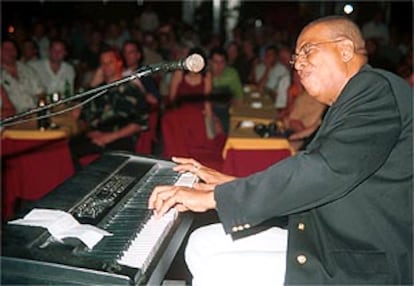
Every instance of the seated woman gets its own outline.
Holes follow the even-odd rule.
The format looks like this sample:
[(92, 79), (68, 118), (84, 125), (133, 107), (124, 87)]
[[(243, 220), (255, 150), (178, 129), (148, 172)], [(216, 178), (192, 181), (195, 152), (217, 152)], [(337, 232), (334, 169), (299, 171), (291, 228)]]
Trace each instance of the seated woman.
[[(177, 107), (185, 105), (190, 105), (196, 108), (199, 108), (205, 117), (205, 122), (210, 126), (206, 126), (207, 136), (211, 139), (213, 138), (215, 133), (220, 131), (220, 124), (216, 123), (212, 109), (211, 102), (208, 97), (210, 96), (213, 86), (211, 73), (204, 67), (202, 71), (198, 73), (180, 70), (175, 71), (172, 76), (169, 88), (169, 98), (168, 98), (170, 106), (174, 106)], [(205, 62), (208, 62), (203, 51), (199, 48), (193, 48), (189, 50), (188, 55), (194, 54), (198, 54), (202, 56)]]
[[(178, 70), (173, 73), (169, 87), (169, 105), (162, 117), (162, 121), (161, 125), (164, 142), (163, 156), (170, 157), (178, 154), (182, 156), (192, 156), (210, 166), (219, 166), (221, 163), (221, 149), (224, 142), (224, 136), (222, 131), (220, 122), (216, 118), (212, 110), (210, 99), (212, 88), (212, 78), (211, 73), (204, 68), (200, 73)], [(195, 48), (189, 51), (189, 55), (196, 53), (204, 57), (202, 50)]]
[[(212, 80), (211, 73), (204, 68), (201, 72), (197, 73), (189, 71), (180, 70), (176, 70), (173, 74), (170, 82), (169, 89), (169, 96), (168, 94), (169, 102), (173, 105), (177, 105), (181, 104), (198, 102), (204, 111), (211, 110), (211, 104), (206, 100), (206, 96), (210, 95), (212, 88)], [(206, 58), (200, 48), (194, 48), (189, 51), (188, 55), (196, 53), (201, 55), (206, 62)]]

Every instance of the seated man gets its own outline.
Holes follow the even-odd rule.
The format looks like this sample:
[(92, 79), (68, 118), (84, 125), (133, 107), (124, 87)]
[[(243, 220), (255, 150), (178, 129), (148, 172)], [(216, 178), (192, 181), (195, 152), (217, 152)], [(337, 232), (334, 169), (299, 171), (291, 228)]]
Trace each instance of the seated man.
[(295, 52), (292, 61), (308, 94), (329, 107), (315, 136), (305, 150), (276, 163), (267, 169), (244, 178), (235, 178), (213, 170), (192, 159), (174, 158), (176, 171), (194, 173), (203, 181), (190, 187), (178, 186), (156, 186), (149, 200), (149, 205), (159, 218), (171, 208), (181, 211), (203, 212), (212, 209), (216, 210), (221, 224), (208, 225), (194, 231), (189, 238), (185, 253), (187, 265), (193, 277), (192, 285), (310, 285), (413, 284), (413, 254), (412, 181), (413, 177), (412, 90), (404, 80), (389, 72), (371, 67), (367, 62), (365, 43), (358, 26), (346, 17), (332, 16), (315, 20), (304, 28), (297, 39)]
[(36, 71), (43, 85), (46, 90), (47, 94), (59, 93), (62, 98), (71, 97), (74, 93), (75, 76), (76, 76), (74, 67), (68, 62), (64, 60), (67, 54), (66, 44), (63, 40), (57, 39), (52, 39), (49, 48), (48, 58), (43, 59), (36, 61), (30, 63), (31, 67)]
[(287, 94), (291, 79), (290, 78), (290, 74), (287, 68), (282, 64), (278, 60), (278, 52), (276, 46), (270, 46), (266, 48), (264, 57), (263, 62), (257, 65), (254, 70), (255, 77), (255, 81), (260, 91), (263, 92), (265, 91), (270, 92), (275, 99), (275, 108), (281, 109), (286, 107), (288, 98)]
[[(137, 137), (137, 134), (147, 128), (148, 108), (144, 94), (138, 88), (134, 83), (127, 83), (110, 89), (105, 94), (97, 98), (89, 104), (84, 107), (80, 114), (79, 128), (84, 131), (82, 134), (71, 139), (69, 144), (75, 165), (75, 167), (79, 167), (79, 160), (83, 155), (101, 153), (107, 150), (118, 150), (133, 151)], [(94, 79), (94, 83), (98, 83), (100, 78), (102, 80), (101, 84), (105, 84), (116, 81), (122, 78), (122, 69), (123, 69), (121, 57), (117, 51), (109, 48), (102, 51), (100, 57), (100, 66)]]
[(1, 82), (3, 97), (7, 97), (13, 108), (16, 113), (20, 113), (36, 107), (40, 95), (44, 93), (44, 90), (41, 84), (41, 82), (34, 70), (29, 66), (18, 61), (18, 47), (15, 41), (9, 38), (2, 39), (1, 54)]

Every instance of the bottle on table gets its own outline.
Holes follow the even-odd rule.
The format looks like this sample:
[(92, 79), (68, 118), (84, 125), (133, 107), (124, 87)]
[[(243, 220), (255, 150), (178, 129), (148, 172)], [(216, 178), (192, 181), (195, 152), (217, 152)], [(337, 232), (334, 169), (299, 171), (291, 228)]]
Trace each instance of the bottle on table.
[(72, 96), (72, 89), (70, 84), (68, 80), (66, 78), (64, 88), (63, 98), (68, 98)]
[[(44, 110), (39, 111), (37, 115), (38, 117), (38, 129), (42, 131), (47, 129), (49, 126), (49, 118), (42, 118), (47, 115), (48, 111), (47, 109), (42, 109)], [(47, 105), (47, 102), (46, 97), (42, 96), (43, 97), (39, 97), (38, 103), (38, 107), (43, 107)]]

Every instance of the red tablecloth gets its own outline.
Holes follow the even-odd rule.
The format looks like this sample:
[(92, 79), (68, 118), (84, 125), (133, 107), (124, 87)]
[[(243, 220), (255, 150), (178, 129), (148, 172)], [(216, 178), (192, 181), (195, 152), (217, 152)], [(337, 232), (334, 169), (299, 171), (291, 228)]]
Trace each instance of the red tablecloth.
[(223, 163), (223, 167), (222, 169), (223, 173), (239, 177), (243, 177), (263, 170), (267, 168), (277, 162), (291, 156), (291, 149), (269, 150), (258, 150), (228, 149), (227, 152), (226, 157)]
[(35, 200), (39, 199), (52, 190), (67, 178), (73, 175), (74, 171), (67, 140), (66, 138), (54, 139), (17, 139), (1, 138), (1, 145), (2, 171), (2, 211), (3, 219), (9, 218), (13, 215), (16, 199)]

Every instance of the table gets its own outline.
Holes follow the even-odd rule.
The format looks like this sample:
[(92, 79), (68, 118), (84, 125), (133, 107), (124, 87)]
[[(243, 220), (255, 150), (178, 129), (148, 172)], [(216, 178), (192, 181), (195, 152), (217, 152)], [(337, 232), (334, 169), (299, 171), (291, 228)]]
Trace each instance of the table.
[[(268, 97), (255, 94), (253, 100), (251, 91), (245, 96), (244, 105), (231, 108), (230, 130), (222, 154), (224, 161), (222, 169), (223, 172), (234, 176), (243, 177), (265, 169), (278, 161), (290, 156), (295, 152), (287, 139), (282, 137), (262, 138), (254, 132), (254, 125), (261, 123), (266, 125), (277, 120), (277, 111), (270, 102)], [(252, 107), (251, 102), (262, 102), (262, 107), (258, 108)], [(251, 123), (245, 127), (243, 123)]]
[(24, 126), (28, 129), (23, 129), (21, 125), (15, 129), (7, 129), (2, 131), (1, 138), (2, 182), (2, 210), (3, 220), (7, 220), (13, 216), (16, 205), (17, 199), (30, 200), (37, 200), (44, 196), (67, 178), (73, 175), (74, 170), (68, 145), (68, 135), (67, 130), (46, 130), (42, 131), (34, 129), (29, 129), (30, 124)]

